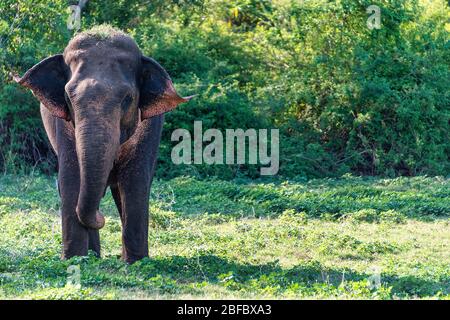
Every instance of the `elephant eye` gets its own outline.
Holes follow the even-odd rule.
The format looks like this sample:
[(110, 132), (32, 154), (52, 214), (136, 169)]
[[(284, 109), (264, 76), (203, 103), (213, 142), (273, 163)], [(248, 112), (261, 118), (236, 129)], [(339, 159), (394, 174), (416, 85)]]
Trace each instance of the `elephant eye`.
[(132, 101), (133, 100), (131, 95), (129, 94), (128, 93), (122, 101), (121, 106), (123, 110), (126, 110), (130, 105)]

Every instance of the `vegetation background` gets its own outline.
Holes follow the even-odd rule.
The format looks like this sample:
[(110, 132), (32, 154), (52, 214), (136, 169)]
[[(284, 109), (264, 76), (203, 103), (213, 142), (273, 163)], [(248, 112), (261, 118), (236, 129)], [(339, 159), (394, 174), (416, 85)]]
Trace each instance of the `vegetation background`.
[[(171, 74), (178, 89), (183, 94), (200, 94), (197, 98), (167, 115), (157, 175), (163, 179), (181, 175), (214, 176), (227, 179), (239, 177), (258, 178), (258, 166), (238, 165), (194, 166), (188, 165), (174, 166), (170, 160), (171, 132), (176, 128), (192, 129), (194, 120), (203, 120), (203, 128), (280, 128), (280, 176), (288, 178), (308, 178), (340, 176), (345, 173), (388, 176), (448, 175), (450, 166), (450, 90), (449, 9), (447, 1), (441, 0), (341, 0), (337, 1), (243, 0), (220, 1), (216, 0), (120, 0), (116, 1), (97, 0), (88, 2), (82, 13), (82, 30), (105, 22), (124, 30), (134, 37), (144, 53), (157, 59)], [(62, 51), (73, 34), (67, 27), (68, 5), (77, 1), (0, 0), (0, 169), (9, 173), (26, 173), (36, 169), (49, 174), (55, 171), (56, 161), (50, 149), (40, 120), (38, 103), (30, 92), (12, 83), (8, 74), (14, 72), (21, 74), (45, 57)], [(368, 16), (365, 9), (373, 3), (381, 7), (381, 28), (370, 30), (366, 24)]]

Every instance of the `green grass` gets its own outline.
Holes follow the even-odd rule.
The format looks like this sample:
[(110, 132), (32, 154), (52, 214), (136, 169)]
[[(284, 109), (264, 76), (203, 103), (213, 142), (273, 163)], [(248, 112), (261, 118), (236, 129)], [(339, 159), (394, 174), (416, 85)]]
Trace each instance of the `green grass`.
[[(388, 179), (360, 178), (345, 176), (340, 179), (327, 179), (306, 181), (264, 182), (206, 180), (202, 181), (187, 177), (164, 181), (155, 181), (151, 196), (150, 257), (130, 266), (120, 260), (120, 221), (109, 192), (102, 202), (102, 211), (107, 217), (106, 225), (101, 231), (103, 259), (92, 256), (60, 261), (61, 236), (57, 194), (54, 179), (41, 176), (5, 176), (0, 179), (0, 298), (62, 299), (247, 298), (381, 299), (450, 298), (450, 183), (448, 179), (423, 177)], [(81, 272), (81, 289), (67, 284), (67, 267), (79, 264)], [(371, 285), (375, 270), (379, 270), (381, 282), (379, 286)]]

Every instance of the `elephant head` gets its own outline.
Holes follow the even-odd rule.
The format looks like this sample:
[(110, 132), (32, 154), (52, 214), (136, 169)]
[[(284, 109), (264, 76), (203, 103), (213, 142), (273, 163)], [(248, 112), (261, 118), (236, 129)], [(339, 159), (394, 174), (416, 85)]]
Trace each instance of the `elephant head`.
[(99, 229), (104, 225), (104, 219), (97, 209), (104, 192), (110, 172), (117, 157), (120, 145), (130, 137), (140, 120), (160, 115), (173, 109), (180, 103), (188, 101), (190, 97), (183, 98), (178, 95), (167, 72), (153, 59), (143, 56), (133, 39), (121, 32), (113, 29), (108, 34), (82, 33), (73, 38), (65, 49), (63, 54), (58, 54), (45, 59), (27, 71), (22, 78), (15, 77), (15, 81), (31, 90), (40, 101), (54, 116), (71, 122), (75, 132), (76, 148), (80, 171), (80, 188), (76, 211), (80, 222), (88, 228)]

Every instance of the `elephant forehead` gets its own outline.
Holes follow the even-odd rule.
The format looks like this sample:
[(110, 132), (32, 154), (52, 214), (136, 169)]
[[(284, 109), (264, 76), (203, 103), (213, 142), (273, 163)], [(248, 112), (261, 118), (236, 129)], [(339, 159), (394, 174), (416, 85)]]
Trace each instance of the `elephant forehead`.
[(66, 64), (70, 65), (72, 62), (76, 62), (94, 60), (105, 61), (110, 60), (115, 61), (121, 63), (126, 63), (130, 65), (135, 65), (138, 61), (137, 57), (141, 56), (133, 52), (128, 51), (121, 48), (107, 47), (91, 47), (93, 48), (70, 50), (72, 51), (66, 51), (64, 57)]
[(64, 56), (67, 61), (82, 54), (89, 53), (96, 53), (103, 54), (107, 52), (108, 56), (115, 52), (123, 52), (130, 56), (138, 56), (141, 54), (140, 50), (135, 42), (131, 37), (124, 35), (117, 35), (106, 38), (98, 38), (94, 36), (81, 35), (83, 36), (78, 36), (72, 39), (64, 50)]

